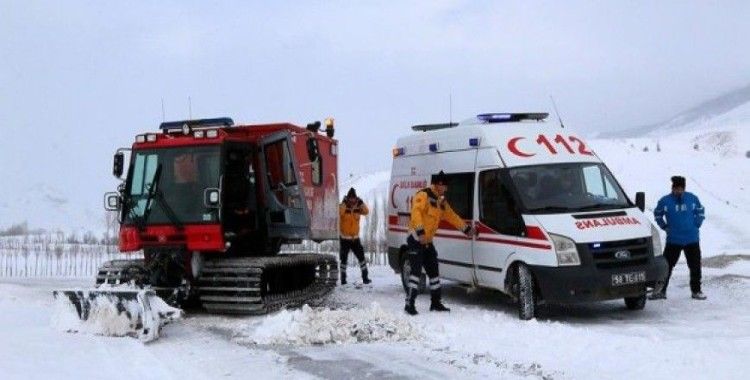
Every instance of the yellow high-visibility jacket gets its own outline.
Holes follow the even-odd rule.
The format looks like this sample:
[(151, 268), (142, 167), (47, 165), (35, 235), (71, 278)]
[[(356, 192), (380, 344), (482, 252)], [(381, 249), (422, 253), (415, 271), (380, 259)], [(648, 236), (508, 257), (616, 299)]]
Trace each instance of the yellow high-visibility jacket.
[(410, 230), (417, 236), (424, 235), (427, 243), (432, 242), (434, 236), (439, 226), (440, 220), (445, 220), (456, 228), (466, 233), (470, 228), (459, 215), (454, 212), (448, 203), (443, 197), (439, 200), (432, 186), (418, 191), (413, 199), (412, 204), (410, 223)]
[(345, 202), (342, 202), (339, 207), (340, 225), (340, 237), (346, 239), (354, 239), (359, 238), (360, 224), (360, 216), (369, 214), (369, 210), (365, 204), (363, 203), (357, 206), (352, 207), (348, 207)]

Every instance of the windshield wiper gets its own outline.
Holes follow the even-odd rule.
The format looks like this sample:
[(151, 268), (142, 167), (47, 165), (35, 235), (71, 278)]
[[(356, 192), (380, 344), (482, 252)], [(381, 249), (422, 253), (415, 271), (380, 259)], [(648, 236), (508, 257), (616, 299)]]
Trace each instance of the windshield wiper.
[(183, 230), (183, 225), (174, 211), (169, 205), (166, 200), (161, 191), (157, 189), (156, 199), (161, 207), (164, 211), (166, 215), (170, 220), (179, 230)]
[(148, 189), (144, 211), (142, 218), (142, 225), (146, 225), (151, 212), (151, 205), (152, 201), (158, 190), (158, 185), (161, 177), (162, 165), (159, 163), (155, 171)]
[(605, 210), (606, 209), (624, 208), (626, 206), (607, 203), (597, 203), (595, 204), (594, 204), (577, 208), (578, 211)]
[(133, 221), (137, 228), (142, 231), (145, 227), (145, 221), (142, 216), (137, 214), (135, 210), (135, 206), (137, 202), (131, 197), (127, 197), (124, 202), (124, 214), (128, 216), (125, 217)]
[(541, 207), (528, 209), (529, 212), (561, 212), (572, 211), (577, 210), (577, 209), (564, 206), (543, 206), (545, 207)]

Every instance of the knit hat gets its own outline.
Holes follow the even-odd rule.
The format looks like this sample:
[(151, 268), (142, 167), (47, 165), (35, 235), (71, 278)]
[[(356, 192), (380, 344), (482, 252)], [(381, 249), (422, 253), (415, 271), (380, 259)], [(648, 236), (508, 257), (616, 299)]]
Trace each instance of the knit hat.
[(678, 187), (684, 189), (686, 186), (686, 182), (685, 177), (679, 176), (673, 176), (672, 178), (671, 176), (672, 186), (674, 188)]
[(347, 193), (346, 198), (356, 198), (357, 196), (356, 192), (354, 188), (350, 188), (348, 192)]
[(433, 176), (432, 179), (432, 184), (448, 185), (448, 179), (444, 172), (441, 170), (438, 174)]

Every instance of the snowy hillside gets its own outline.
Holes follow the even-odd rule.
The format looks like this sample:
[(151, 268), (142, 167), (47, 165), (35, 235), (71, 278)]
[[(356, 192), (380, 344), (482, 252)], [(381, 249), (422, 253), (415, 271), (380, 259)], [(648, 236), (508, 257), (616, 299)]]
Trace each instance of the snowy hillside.
[(102, 198), (99, 198), (95, 201), (80, 199), (75, 189), (61, 189), (45, 183), (36, 183), (27, 186), (18, 192), (14, 192), (0, 202), (0, 228), (7, 228), (11, 225), (26, 222), (31, 229), (41, 228), (49, 230), (61, 229), (67, 232), (81, 233), (87, 231), (92, 231), (98, 236), (105, 228), (105, 214)]
[(750, 102), (723, 114), (692, 121), (677, 128), (673, 125), (651, 131), (646, 137), (636, 138), (601, 139), (589, 141), (595, 151), (608, 165), (630, 196), (639, 191), (646, 191), (647, 208), (651, 210), (661, 196), (669, 192), (671, 185), (669, 179), (672, 175), (684, 175), (687, 180), (687, 190), (698, 195), (706, 208), (706, 222), (701, 232), (704, 251), (708, 256), (731, 250), (750, 247), (750, 224), (746, 223), (750, 218), (750, 160)]
[(691, 108), (681, 112), (666, 120), (656, 123), (619, 131), (602, 133), (601, 137), (611, 138), (618, 137), (637, 137), (645, 135), (663, 135), (677, 132), (704, 128), (712, 124), (726, 127), (731, 126), (732, 120), (746, 123), (750, 121), (747, 112), (743, 113), (742, 108), (747, 109), (750, 104), (750, 85), (747, 85), (703, 102)]
[(359, 197), (364, 201), (370, 205), (374, 203), (376, 199), (381, 203), (387, 200), (387, 194), (390, 178), (390, 170), (384, 170), (370, 173), (354, 175), (341, 179), (339, 185), (339, 192), (343, 197), (350, 188), (354, 187)]

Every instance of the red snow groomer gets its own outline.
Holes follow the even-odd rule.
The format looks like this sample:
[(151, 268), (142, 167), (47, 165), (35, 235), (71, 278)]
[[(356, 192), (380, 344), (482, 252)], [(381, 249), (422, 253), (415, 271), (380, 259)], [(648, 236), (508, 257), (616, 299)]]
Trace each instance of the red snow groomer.
[(338, 274), (335, 256), (320, 254), (279, 254), (281, 246), (309, 239), (317, 242), (338, 239), (337, 141), (333, 139), (333, 119), (326, 119), (324, 131), (318, 121), (304, 128), (287, 123), (248, 125), (236, 125), (228, 118), (162, 122), (161, 132), (138, 135), (131, 149), (119, 149), (114, 157), (113, 174), (122, 179), (126, 150), (131, 152), (126, 176), (116, 192), (105, 194), (105, 207), (120, 214), (119, 248), (121, 252), (143, 252), (143, 259), (109, 261), (99, 268), (95, 289), (55, 291), (56, 297), (70, 300), (84, 321), (98, 300), (105, 298), (114, 302), (140, 302), (141, 314), (133, 323), (135, 335), (144, 334), (144, 320), (166, 320), (170, 316), (150, 315), (149, 295), (157, 294), (173, 306), (199, 305), (212, 313), (261, 314), (286, 306), (295, 306), (319, 300), (335, 287)]

